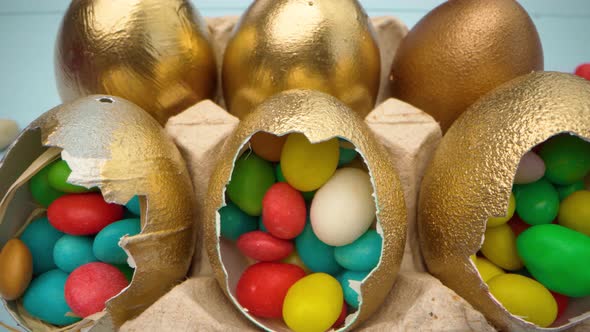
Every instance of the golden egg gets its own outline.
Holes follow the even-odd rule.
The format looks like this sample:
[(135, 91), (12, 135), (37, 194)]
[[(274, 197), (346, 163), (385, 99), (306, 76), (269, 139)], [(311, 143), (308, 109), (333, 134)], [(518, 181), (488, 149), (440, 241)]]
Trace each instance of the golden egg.
[[(91, 95), (59, 106), (43, 114), (24, 130), (6, 155), (0, 166), (0, 197), (8, 197), (7, 204), (0, 206), (0, 244), (16, 235), (30, 217), (39, 211), (40, 206), (35, 203), (29, 192), (28, 179), (43, 167), (59, 156), (67, 162), (72, 171), (68, 182), (89, 188), (98, 187), (106, 201), (123, 204), (138, 194), (142, 206), (141, 221), (142, 229), (140, 234), (122, 239), (120, 244), (128, 253), (136, 268), (130, 286), (106, 303), (106, 312), (116, 327), (121, 326), (125, 321), (135, 317), (185, 277), (192, 259), (195, 235), (192, 187), (188, 171), (177, 148), (158, 123), (139, 107), (121, 98), (103, 95)], [(8, 301), (7, 307), (23, 326), (33, 329), (41, 323), (27, 315), (15, 301)], [(12, 183), (19, 183), (15, 191), (8, 191)], [(83, 321), (77, 324), (89, 324)]]
[[(467, 300), (501, 330), (528, 331), (539, 330), (536, 326), (512, 315), (491, 295), (487, 286), (480, 277), (469, 257), (481, 248), (487, 221), (491, 217), (504, 215), (508, 208), (514, 177), (522, 156), (532, 148), (558, 134), (567, 132), (590, 140), (590, 84), (585, 80), (569, 74), (548, 72), (536, 72), (515, 79), (495, 89), (478, 100), (457, 120), (444, 137), (427, 170), (422, 184), (418, 213), (418, 225), (421, 245), (428, 270), (445, 284)], [(590, 311), (587, 298), (572, 299), (567, 312), (550, 330), (563, 330), (588, 319)]]
[(63, 19), (56, 43), (55, 54), (55, 72), (59, 93), (64, 103), (89, 94), (107, 94), (122, 97), (138, 105), (148, 112), (162, 124), (169, 118), (201, 100), (214, 97), (217, 74), (213, 51), (208, 39), (209, 35), (208, 27), (196, 9), (186, 0), (128, 0), (122, 1), (100, 0), (78, 0), (71, 3)]
[[(384, 149), (376, 140), (362, 119), (337, 99), (321, 92), (309, 90), (292, 90), (275, 95), (268, 99), (240, 123), (235, 132), (229, 137), (220, 154), (220, 160), (211, 178), (205, 207), (204, 222), (207, 253), (220, 286), (237, 307), (241, 308), (236, 299), (235, 285), (248, 263), (234, 245), (219, 236), (219, 209), (226, 205), (225, 194), (227, 185), (231, 177), (235, 162), (253, 134), (262, 131), (280, 136), (295, 132), (302, 133), (313, 143), (324, 141), (337, 136), (345, 139), (352, 143), (363, 157), (373, 181), (377, 207), (378, 231), (383, 237), (383, 248), (379, 265), (373, 270), (361, 285), (362, 302), (359, 308), (349, 319), (347, 328), (352, 329), (360, 324), (379, 308), (392, 286), (398, 272), (403, 254), (406, 234), (406, 209), (401, 184), (392, 162)], [(275, 330), (285, 330), (287, 326), (281, 321), (257, 318), (242, 310), (245, 316), (260, 327)]]
[(267, 98), (279, 92), (291, 89), (312, 89), (324, 92), (336, 97), (364, 117), (373, 109), (379, 88), (380, 76), (380, 56), (374, 30), (368, 17), (357, 0), (257, 0), (250, 6), (237, 25), (225, 51), (222, 70), (223, 93), (229, 112), (241, 119)]
[(543, 69), (543, 54), (539, 36), (532, 20), (523, 8), (515, 0), (456, 0), (445, 2), (433, 10), (417, 23), (401, 43), (393, 62), (391, 73), (393, 97), (403, 100), (431, 114), (440, 124), (445, 133), (459, 115), (481, 96), (503, 83), (524, 74)]
[(14, 300), (20, 297), (24, 292), (28, 286), (32, 278), (33, 270), (33, 263), (31, 253), (26, 245), (18, 239), (10, 239), (4, 246), (0, 252), (0, 297), (6, 300)]

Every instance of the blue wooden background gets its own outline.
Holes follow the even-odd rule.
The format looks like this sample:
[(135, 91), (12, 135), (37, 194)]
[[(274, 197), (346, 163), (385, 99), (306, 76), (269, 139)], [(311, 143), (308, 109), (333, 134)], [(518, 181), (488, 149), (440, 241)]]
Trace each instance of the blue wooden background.
[[(68, 0), (0, 0), (0, 118), (11, 118), (16, 120), (22, 128), (41, 114), (60, 102), (55, 86), (53, 70), (53, 49), (55, 37), (63, 14), (69, 2)], [(590, 62), (590, 0), (520, 0), (520, 2), (531, 15), (541, 36), (545, 55), (545, 69), (572, 72), (579, 63)], [(444, 1), (440, 0), (360, 0), (370, 16), (395, 15), (411, 27), (430, 10)], [(192, 0), (204, 16), (240, 15), (249, 4), (251, 0)], [(15, 326), (4, 311), (0, 309), (0, 321)]]

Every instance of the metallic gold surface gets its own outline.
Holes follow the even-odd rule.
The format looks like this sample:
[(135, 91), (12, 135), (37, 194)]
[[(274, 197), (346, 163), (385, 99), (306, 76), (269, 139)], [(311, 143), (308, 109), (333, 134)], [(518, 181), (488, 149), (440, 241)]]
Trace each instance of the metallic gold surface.
[[(468, 257), (477, 252), (481, 247), (488, 217), (501, 216), (506, 213), (516, 170), (522, 156), (536, 145), (559, 133), (568, 132), (590, 140), (590, 83), (575, 76), (561, 73), (537, 72), (512, 80), (482, 97), (463, 114), (448, 131), (433, 158), (422, 183), (418, 214), (418, 222), (420, 241), (426, 263), (430, 272), (485, 314), (487, 318), (502, 330), (529, 331), (538, 330), (535, 326), (511, 315), (493, 298)], [(569, 309), (574, 317), (590, 311), (588, 303), (577, 303), (572, 299)], [(566, 321), (558, 329), (565, 329), (575, 324)]]
[(371, 22), (357, 0), (257, 0), (249, 8), (236, 27), (226, 49), (222, 70), (223, 93), (228, 110), (241, 119), (267, 98), (279, 92), (291, 89), (313, 89), (333, 95), (364, 117), (374, 106), (379, 88), (380, 76), (380, 54)]
[(444, 3), (433, 10), (418, 22), (401, 43), (393, 63), (391, 73), (393, 97), (403, 100), (423, 110), (433, 116), (440, 124), (444, 133), (456, 118), (481, 96), (503, 83), (532, 71), (543, 69), (543, 54), (539, 36), (532, 20), (523, 8), (514, 0), (452, 0)]
[(208, 40), (208, 29), (203, 19), (188, 0), (73, 0), (64, 17), (55, 47), (55, 72), (59, 94), (64, 102), (94, 93), (103, 93), (122, 97), (138, 105), (151, 114), (162, 124), (169, 118), (201, 100), (214, 97), (217, 76), (214, 55)]
[[(177, 148), (158, 123), (140, 108), (125, 100), (116, 97), (93, 95), (54, 108), (33, 122), (21, 135), (7, 153), (0, 166), (0, 197), (4, 196), (7, 186), (26, 169), (31, 162), (50, 146), (63, 149), (61, 155), (71, 168), (70, 182), (87, 187), (99, 187), (106, 201), (124, 204), (135, 195), (146, 198), (141, 202), (147, 202), (147, 212), (141, 216), (143, 226), (140, 235), (122, 238), (122, 246), (129, 254), (136, 267), (132, 282), (121, 294), (107, 302), (107, 311), (116, 327), (137, 315), (185, 277), (191, 261), (194, 248), (193, 191), (188, 172)], [(21, 210), (32, 210), (36, 208), (29, 194), (25, 192), (25, 196), (17, 194), (14, 199)], [(11, 236), (18, 229), (14, 222), (0, 224), (0, 234)], [(22, 319), (23, 326), (28, 326)]]
[[(355, 145), (367, 164), (376, 192), (376, 203), (378, 207), (378, 218), (383, 237), (383, 248), (380, 265), (370, 275), (361, 286), (362, 302), (356, 318), (351, 320), (346, 329), (353, 328), (369, 317), (380, 305), (388, 294), (398, 272), (403, 254), (406, 235), (406, 209), (401, 184), (388, 154), (376, 140), (361, 118), (338, 100), (326, 94), (309, 90), (292, 90), (275, 95), (263, 103), (249, 116), (242, 120), (233, 135), (229, 137), (220, 155), (220, 160), (210, 180), (209, 193), (205, 206), (205, 240), (209, 257), (218, 282), (239, 309), (234, 293), (237, 281), (246, 265), (246, 261), (240, 261), (240, 254), (233, 251), (219, 238), (219, 220), (218, 209), (226, 204), (224, 194), (232, 172), (234, 163), (252, 135), (259, 131), (263, 131), (278, 135), (299, 132), (305, 134), (311, 142), (319, 142), (338, 136), (346, 139)], [(259, 326), (279, 331), (288, 330), (284, 323), (255, 318), (243, 312), (248, 318)]]

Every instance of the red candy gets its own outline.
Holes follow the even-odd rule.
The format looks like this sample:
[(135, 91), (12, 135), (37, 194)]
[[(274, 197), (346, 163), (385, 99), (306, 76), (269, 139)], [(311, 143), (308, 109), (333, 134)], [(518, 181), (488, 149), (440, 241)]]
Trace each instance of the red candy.
[(277, 261), (286, 258), (293, 251), (294, 247), (293, 243), (287, 240), (280, 239), (275, 237), (270, 234), (260, 231), (254, 231), (243, 234), (237, 239), (237, 246), (244, 255), (259, 261)]
[(576, 69), (575, 74), (578, 76), (585, 78), (586, 80), (590, 80), (590, 63), (586, 63), (579, 65)]
[(550, 291), (556, 301), (558, 308), (557, 316), (557, 320), (563, 313), (567, 308), (569, 303), (569, 297), (566, 296), (561, 294)]
[(263, 224), (270, 233), (276, 237), (283, 239), (292, 239), (299, 235), (304, 229), (306, 221), (306, 207), (304, 199), (301, 193), (285, 182), (275, 184), (269, 188), (264, 197), (262, 203), (262, 210)]
[(347, 315), (347, 306), (346, 302), (344, 302), (342, 308), (341, 314), (340, 315), (337, 319), (336, 321), (331, 328), (333, 329), (337, 329), (341, 327), (344, 323)]
[(516, 215), (508, 221), (508, 224), (511, 228), (515, 236), (517, 237), (523, 232), (527, 229), (531, 227), (532, 226), (524, 222), (518, 217)]
[(124, 210), (122, 205), (106, 203), (100, 193), (89, 193), (85, 194), (77, 194), (65, 195), (55, 200), (49, 207), (47, 212), (47, 216), (52, 226), (65, 233), (72, 235), (92, 235), (97, 233), (110, 224), (123, 218)]
[(305, 276), (304, 270), (295, 265), (283, 263), (261, 262), (248, 267), (243, 274), (238, 282), (236, 293), (238, 302), (253, 315), (260, 317), (273, 318), (278, 318), (282, 317), (282, 312), (283, 302), (289, 288), (297, 281)]
[(106, 301), (118, 294), (129, 284), (124, 274), (114, 266), (99, 262), (94, 262), (83, 265), (74, 270), (69, 276), (65, 285), (65, 298), (68, 305), (77, 316), (86, 317), (98, 312), (104, 310)]

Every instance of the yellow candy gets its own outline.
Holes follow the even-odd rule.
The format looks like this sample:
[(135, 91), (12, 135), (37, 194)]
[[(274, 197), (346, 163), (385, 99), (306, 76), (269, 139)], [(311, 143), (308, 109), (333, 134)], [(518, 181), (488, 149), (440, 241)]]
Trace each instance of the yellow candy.
[(283, 305), (283, 318), (288, 327), (296, 332), (323, 332), (329, 329), (337, 320), (341, 312), (343, 304), (343, 292), (339, 282), (333, 277), (324, 273), (313, 273), (301, 279), (291, 286), (287, 293)]
[(559, 209), (558, 222), (563, 226), (572, 229), (590, 236), (590, 191), (586, 190), (582, 190), (573, 193), (563, 200)]
[(303, 262), (297, 252), (297, 251), (294, 250), (291, 254), (282, 260), (281, 261), (282, 263), (286, 263), (296, 265), (302, 268), (305, 272), (307, 274), (311, 273), (311, 271)]
[(551, 293), (540, 283), (532, 279), (516, 274), (502, 274), (491, 279), (488, 283), (490, 291), (499, 302), (512, 314), (541, 327), (548, 327), (555, 321), (557, 314), (557, 304)]
[(496, 227), (507, 223), (513, 216), (515, 211), (516, 203), (515, 197), (514, 194), (511, 194), (509, 202), (508, 211), (507, 215), (504, 217), (489, 218), (486, 226), (489, 227)]
[(482, 257), (479, 257), (474, 261), (477, 269), (479, 272), (483, 281), (486, 282), (498, 275), (506, 273), (502, 269), (492, 263), (488, 260)]
[(488, 260), (500, 267), (507, 270), (517, 270), (523, 267), (523, 264), (518, 255), (516, 245), (516, 238), (509, 225), (507, 223), (499, 226), (490, 228), (486, 230), (485, 235), (484, 242), (482, 246), (481, 251)]
[(281, 158), (281, 169), (285, 178), (289, 184), (298, 190), (306, 192), (315, 190), (322, 186), (333, 174), (337, 167), (339, 159), (339, 142), (337, 137), (324, 142), (313, 144), (302, 134), (299, 133), (289, 134), (282, 151)]

